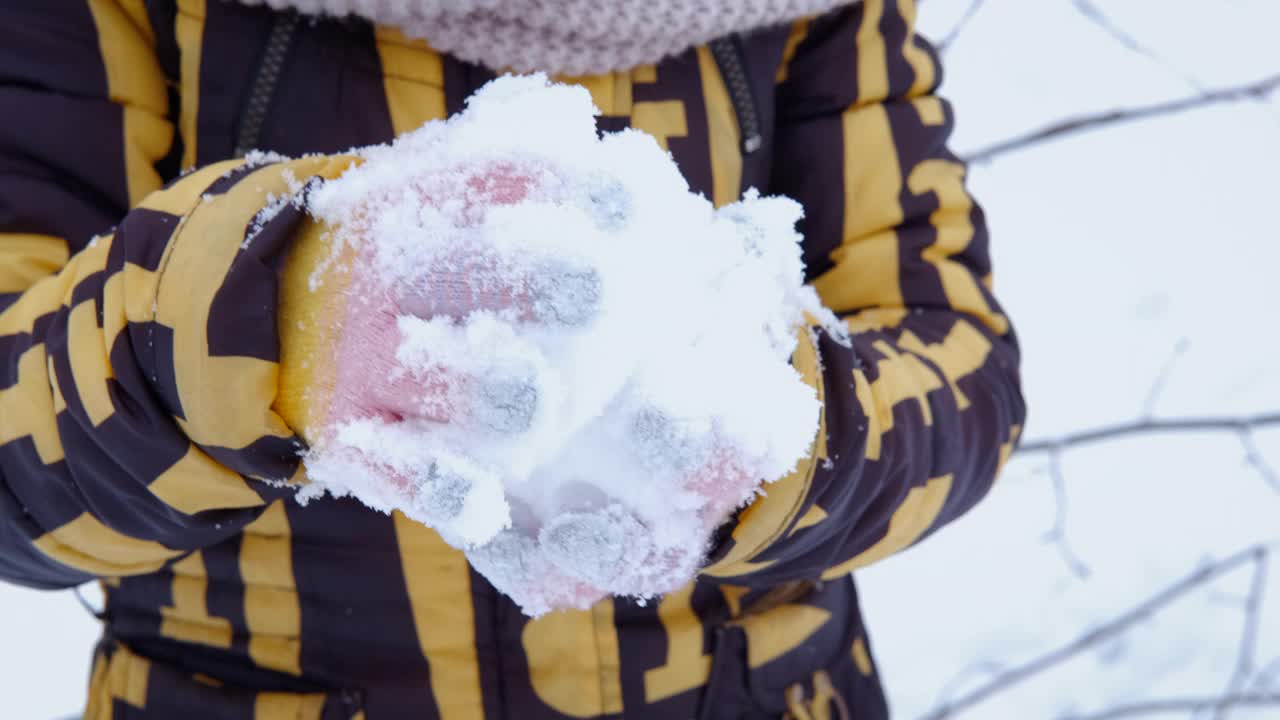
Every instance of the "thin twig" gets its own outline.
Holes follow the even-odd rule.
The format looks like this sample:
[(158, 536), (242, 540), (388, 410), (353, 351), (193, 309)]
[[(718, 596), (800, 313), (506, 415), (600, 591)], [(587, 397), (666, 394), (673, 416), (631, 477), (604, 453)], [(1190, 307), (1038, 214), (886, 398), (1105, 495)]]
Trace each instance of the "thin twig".
[(992, 660), (984, 660), (966, 665), (943, 685), (938, 694), (936, 705), (945, 704), (952, 695), (957, 693), (966, 683), (977, 677), (992, 677), (1003, 671), (1005, 666), (1000, 662)]
[(1192, 89), (1202, 93), (1205, 89), (1198, 80), (1182, 69), (1175, 66), (1165, 58), (1140, 42), (1131, 34), (1118, 25), (1090, 0), (1071, 0), (1081, 15), (1130, 51), (1165, 68), (1176, 75)]
[(993, 144), (970, 153), (965, 159), (971, 163), (986, 163), (998, 156), (1028, 148), (1053, 139), (1116, 124), (1176, 113), (1222, 103), (1264, 99), (1280, 87), (1280, 73), (1251, 83), (1206, 91), (1187, 97), (1145, 106), (1123, 108), (1069, 118), (1052, 123), (1044, 127)]
[(1250, 689), (1257, 691), (1280, 691), (1280, 683), (1276, 682), (1277, 676), (1280, 675), (1280, 657), (1273, 659), (1260, 670), (1254, 676), (1250, 683)]
[(1154, 416), (1156, 407), (1162, 395), (1174, 368), (1180, 358), (1184, 355), (1190, 344), (1186, 337), (1181, 337), (1175, 344), (1152, 385), (1145, 400), (1142, 417), (1147, 420)]
[(1023, 455), (1064, 449), (1092, 444), (1133, 435), (1184, 432), (1241, 432), (1245, 430), (1254, 430), (1280, 424), (1280, 411), (1254, 416), (1228, 417), (1202, 417), (1159, 419), (1143, 419), (1066, 434), (1060, 437), (1029, 441), (1022, 444), (1016, 452)]
[(1147, 619), (1161, 609), (1187, 593), (1245, 564), (1260, 562), (1270, 551), (1265, 545), (1258, 545), (1243, 550), (1215, 563), (1203, 566), (1117, 617), (1084, 633), (1065, 645), (1056, 648), (1028, 662), (1001, 673), (989, 682), (950, 702), (942, 705), (925, 716), (923, 720), (940, 720), (951, 717), (980, 703), (993, 695), (1006, 690), (1059, 664)]
[(1280, 493), (1280, 477), (1262, 453), (1256, 442), (1253, 431), (1255, 426), (1250, 426), (1241, 430), (1239, 437), (1244, 450), (1246, 463), (1255, 469), (1265, 482), (1276, 491)]
[(983, 4), (984, 0), (971, 0), (965, 12), (962, 16), (947, 34), (936, 43), (935, 47), (939, 54), (945, 53), (954, 43), (958, 38), (965, 27), (976, 14)]
[(1063, 720), (1112, 720), (1144, 716), (1194, 713), (1206, 710), (1224, 711), (1231, 708), (1250, 707), (1280, 707), (1280, 693), (1264, 693), (1260, 694), (1238, 694), (1204, 698), (1173, 698), (1139, 702), (1115, 707), (1094, 714), (1069, 716)]
[(1091, 574), (1091, 570), (1076, 552), (1070, 543), (1066, 533), (1066, 525), (1068, 506), (1065, 478), (1061, 468), (1061, 449), (1050, 450), (1048, 468), (1055, 494), (1055, 518), (1053, 527), (1045, 534), (1044, 541), (1053, 543), (1070, 571), (1079, 579), (1087, 579)]
[[(1223, 693), (1225, 697), (1235, 696), (1247, 689), (1249, 681), (1256, 669), (1258, 638), (1258, 631), (1261, 621), (1262, 600), (1266, 590), (1269, 559), (1268, 554), (1262, 554), (1255, 564), (1248, 594), (1244, 603), (1244, 618), (1236, 666)], [(1222, 720), (1226, 717), (1228, 706), (1212, 707), (1214, 720)]]

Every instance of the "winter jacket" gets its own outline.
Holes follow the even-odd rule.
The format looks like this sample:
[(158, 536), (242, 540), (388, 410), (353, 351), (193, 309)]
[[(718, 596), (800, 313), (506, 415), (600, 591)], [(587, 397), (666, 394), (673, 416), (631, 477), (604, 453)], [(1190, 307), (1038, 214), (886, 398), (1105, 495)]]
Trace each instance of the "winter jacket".
[[(965, 169), (944, 145), (953, 123), (951, 107), (932, 93), (941, 79), (935, 52), (912, 32), (913, 3), (871, 0), (807, 21), (719, 41), (632, 71), (574, 80), (592, 91), (604, 129), (639, 127), (669, 149), (693, 188), (724, 204), (750, 185), (802, 201), (807, 273), (827, 305), (848, 319), (851, 348), (820, 333), (793, 360), (825, 402), (814, 455), (726, 525), (699, 580), (683, 590), (647, 604), (620, 598), (530, 621), (425, 526), (343, 499), (292, 500), (303, 442), (293, 431), (303, 355), (324, 356), (294, 330), (309, 308), (288, 254), (322, 229), (294, 207), (259, 215), (291, 182), (337, 176), (347, 148), (377, 143), (455, 111), (492, 74), (360, 21), (304, 18), (218, 0), (0, 0), (0, 578), (37, 588), (63, 588), (98, 578), (105, 588), (104, 635), (92, 664), (87, 718), (485, 719), (887, 717), (850, 573), (918, 541), (968, 510), (989, 490), (1023, 423), (1016, 342), (992, 291), (986, 222), (964, 185)], [(299, 160), (235, 159), (250, 147), (279, 152)]]

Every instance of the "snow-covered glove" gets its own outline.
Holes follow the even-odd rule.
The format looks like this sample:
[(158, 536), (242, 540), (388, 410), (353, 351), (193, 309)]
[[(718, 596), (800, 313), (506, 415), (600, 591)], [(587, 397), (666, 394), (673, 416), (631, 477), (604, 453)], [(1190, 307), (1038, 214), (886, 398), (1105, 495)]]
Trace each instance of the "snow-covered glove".
[(607, 594), (649, 597), (678, 589), (695, 575), (715, 528), (768, 482), (784, 476), (810, 450), (819, 410), (814, 392), (787, 363), (808, 318), (832, 319), (803, 282), (794, 201), (754, 197), (720, 211), (690, 191), (672, 160), (648, 136), (632, 132), (598, 136), (588, 93), (533, 78), (500, 78), (475, 95), (462, 115), (403, 136), (393, 146), (365, 149), (362, 164), (310, 194), (307, 207), (329, 230), (327, 252), (315, 257), (318, 292), (330, 295), (328, 319), (340, 325), (331, 347), (336, 369), (306, 463), (313, 487), (355, 496), (375, 508), (400, 511), (438, 530), (445, 541), (463, 550), (477, 570), (531, 614), (586, 606)]
[(460, 241), (412, 274), (387, 266), (392, 259), (366, 236), (378, 225), (380, 209), (406, 206), (450, 212), (461, 235), (482, 222), (489, 209), (522, 202), (540, 179), (504, 163), (483, 163), (470, 167), (423, 173), (392, 192), (378, 192), (360, 200), (352, 221), (328, 234), (331, 256), (314, 264), (309, 281), (317, 290), (319, 327), (331, 343), (314, 345), (329, 356), (314, 359), (329, 366), (328, 373), (313, 373), (316, 407), (311, 408), (307, 440), (328, 453), (327, 460), (359, 480), (361, 499), (383, 510), (400, 509), (436, 526), (458, 518), (472, 479), (444, 458), (407, 458), (397, 442), (436, 425), (474, 433), (518, 434), (530, 428), (539, 401), (533, 368), (520, 356), (504, 356), (501, 346), (477, 362), (458, 363), (467, 353), (406, 354), (405, 321), (443, 319), (460, 322), (480, 312), (504, 318), (517, 325), (572, 328), (588, 321), (598, 308), (599, 276), (592, 268), (557, 258), (507, 257), (481, 242)]

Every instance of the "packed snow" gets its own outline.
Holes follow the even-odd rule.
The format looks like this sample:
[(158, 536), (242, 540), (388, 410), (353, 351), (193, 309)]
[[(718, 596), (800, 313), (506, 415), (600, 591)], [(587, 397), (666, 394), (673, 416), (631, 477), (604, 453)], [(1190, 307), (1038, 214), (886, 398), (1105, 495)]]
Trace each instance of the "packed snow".
[[(692, 580), (714, 528), (768, 482), (786, 475), (809, 453), (817, 428), (818, 398), (789, 362), (809, 318), (824, 319), (834, 333), (839, 324), (803, 280), (795, 201), (751, 195), (719, 211), (689, 188), (670, 156), (648, 135), (635, 131), (598, 135), (589, 92), (531, 76), (499, 78), (478, 91), (462, 114), (361, 152), (364, 161), (310, 195), (309, 209), (331, 227), (332, 263), (321, 266), (315, 285), (342, 263), (354, 263), (345, 324), (362, 334), (365, 323), (395, 314), (395, 413), (367, 401), (356, 413), (335, 412), (304, 460), (313, 486), (356, 497), (380, 511), (398, 510), (434, 528), (529, 614), (586, 605), (604, 594), (649, 598)], [(338, 383), (361, 389), (377, 379), (340, 373)], [(369, 374), (384, 370), (358, 355), (350, 361)], [(343, 339), (364, 353), (366, 335)]]

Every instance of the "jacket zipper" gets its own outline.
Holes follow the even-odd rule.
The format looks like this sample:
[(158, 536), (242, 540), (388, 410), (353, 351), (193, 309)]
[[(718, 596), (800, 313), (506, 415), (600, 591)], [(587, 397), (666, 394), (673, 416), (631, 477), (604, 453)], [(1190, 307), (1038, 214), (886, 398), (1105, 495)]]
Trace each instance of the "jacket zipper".
[(294, 33), (300, 19), (298, 13), (285, 13), (277, 15), (255, 75), (249, 96), (241, 115), (234, 152), (235, 157), (240, 158), (256, 148), (277, 87)]
[(710, 42), (709, 47), (719, 67), (736, 114), (741, 136), (741, 148), (744, 155), (748, 155), (760, 149), (763, 144), (755, 101), (745, 69), (745, 62), (739, 45), (733, 36), (716, 39)]

